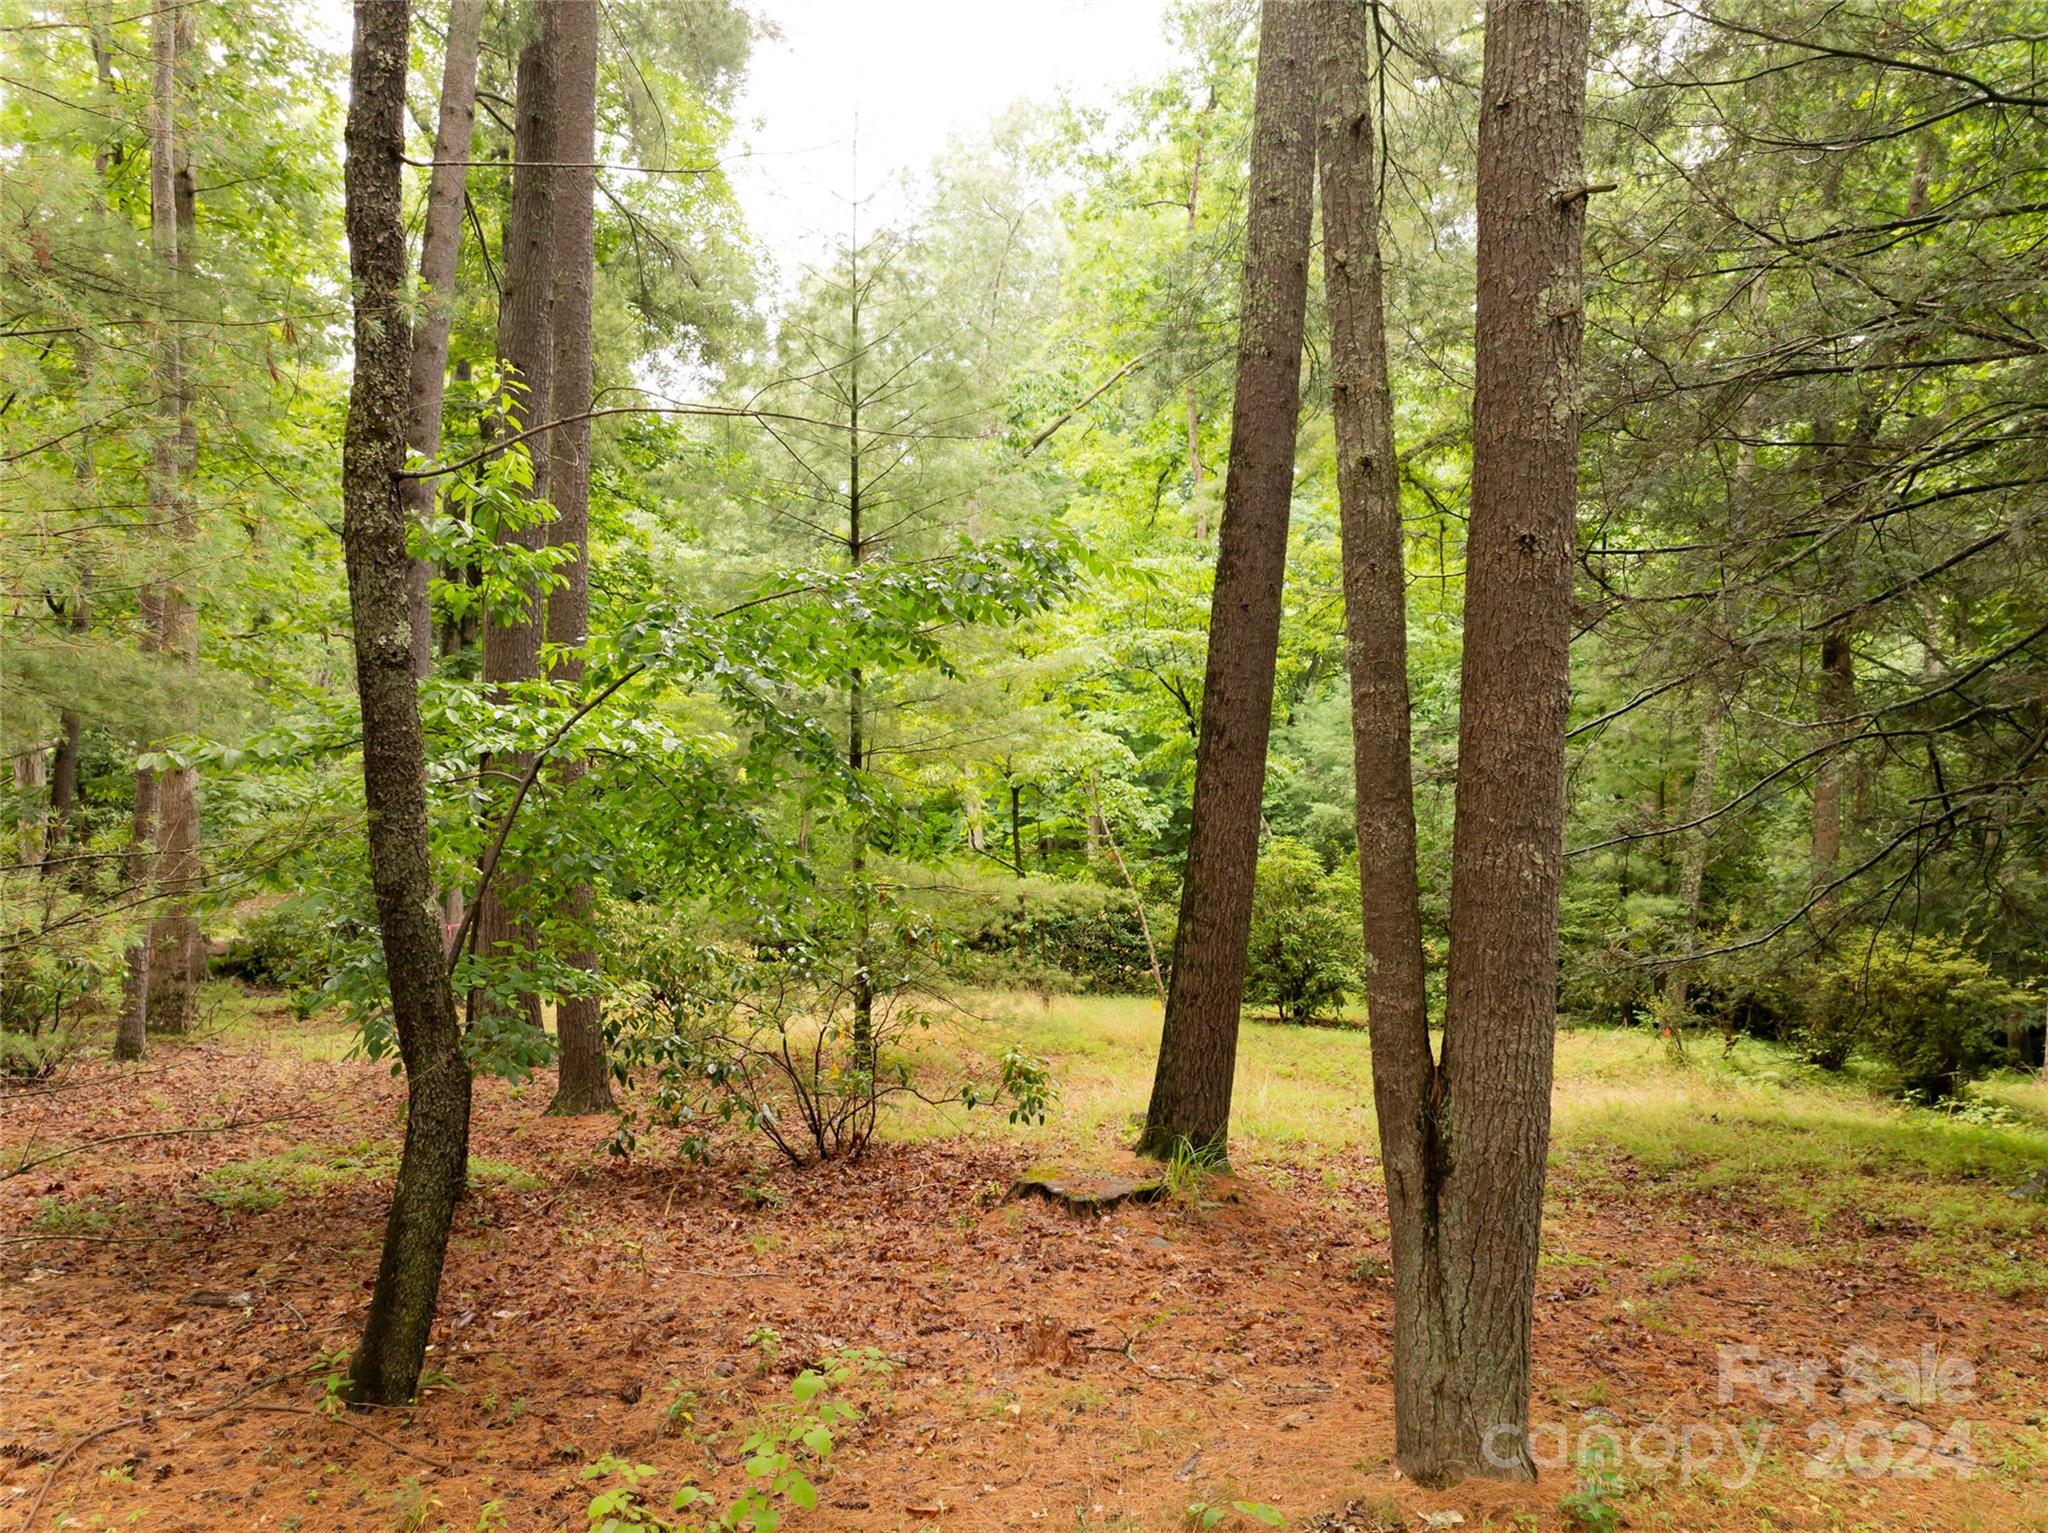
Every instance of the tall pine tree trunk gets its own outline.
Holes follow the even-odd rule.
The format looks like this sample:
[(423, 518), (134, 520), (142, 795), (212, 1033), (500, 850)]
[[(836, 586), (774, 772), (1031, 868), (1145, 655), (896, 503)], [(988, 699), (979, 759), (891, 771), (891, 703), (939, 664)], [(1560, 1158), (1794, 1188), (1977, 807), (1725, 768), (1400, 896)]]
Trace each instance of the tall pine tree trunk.
[[(442, 409), (467, 177), (465, 165), (472, 147), (483, 0), (451, 0), (434, 157), (436, 163), (430, 174), (419, 274), (423, 305), (420, 324), (412, 338), (408, 448), (429, 459), (438, 452), (442, 431)], [(431, 560), (419, 559), (414, 562), (410, 603), (416, 673), (424, 678), (432, 669)], [(425, 521), (433, 506), (432, 480), (405, 480), (407, 512), (415, 521)]]
[(1479, 148), (1473, 483), (1468, 537), (1458, 776), (1451, 898), (1451, 951), (1443, 1055), (1422, 1099), (1401, 1104), (1399, 1131), (1416, 1136), (1420, 1204), (1401, 1215), (1419, 1221), (1423, 1257), (1396, 1325), (1396, 1454), (1401, 1467), (1421, 1484), (1445, 1484), (1469, 1474), (1521, 1480), (1534, 1477), (1527, 1439), (1534, 1287), (1544, 1194), (1556, 1019), (1558, 900), (1563, 861), (1564, 777), (1583, 313), (1583, 132), (1588, 20), (1581, 0), (1490, 0), (1486, 12)]
[(1231, 440), (1213, 598), (1190, 834), (1171, 981), (1153, 1092), (1139, 1148), (1153, 1155), (1168, 1155), (1180, 1141), (1220, 1153), (1227, 1140), (1275, 675), (1294, 463), (1313, 192), (1316, 91), (1312, 62), (1316, 7), (1288, 0), (1268, 0), (1262, 14), (1251, 155), (1248, 224)]
[(355, 366), (343, 452), (343, 531), (361, 712), (368, 848), (377, 916), (408, 1096), (404, 1144), (365, 1329), (349, 1366), (348, 1398), (360, 1404), (399, 1405), (413, 1398), (426, 1348), (456, 1203), (466, 1175), (471, 1085), (442, 949), (428, 836), (425, 758), (413, 653), (408, 518), (398, 477), (404, 461), (410, 340), (404, 301), (406, 249), (402, 218), (403, 119), (410, 21), (408, 0), (357, 0), (346, 145), (346, 225), (353, 285)]
[[(589, 634), (589, 570), (590, 410), (593, 401), (594, 173), (598, 15), (595, 6), (571, 3), (564, 8), (559, 29), (557, 155), (563, 163), (557, 200), (553, 388), (553, 415), (564, 420), (551, 446), (549, 485), (556, 512), (550, 539), (573, 552), (565, 583), (549, 593), (547, 612), (547, 641), (564, 652), (554, 671), (564, 682), (580, 681), (585, 666), (580, 651)], [(556, 1012), (560, 1057), (558, 1088), (548, 1111), (562, 1116), (605, 1112), (613, 1108), (598, 998), (592, 995), (561, 997)], [(588, 928), (592, 893), (585, 883), (572, 890), (561, 913), (572, 930)], [(597, 960), (585, 943), (563, 956), (570, 967), (594, 976)], [(580, 759), (565, 763), (561, 773), (565, 788), (586, 769)]]
[[(148, 1028), (171, 1035), (189, 1033), (196, 1016), (196, 984), (205, 971), (205, 939), (190, 901), (202, 887), (196, 769), (188, 766), (166, 770), (159, 781), (154, 874), (164, 905), (152, 924), (148, 976)], [(173, 310), (188, 301), (196, 217), (196, 193), (190, 152), (180, 148), (175, 129), (179, 57), (193, 46), (196, 30), (194, 7), (158, 15), (152, 31), (169, 27), (169, 44), (155, 46), (154, 108), (162, 126), (152, 136), (152, 240), (174, 295)], [(197, 673), (198, 617), (190, 585), (199, 578), (190, 548), (198, 533), (192, 481), (196, 469), (197, 439), (182, 339), (174, 324), (167, 340), (164, 382), (175, 418), (165, 477), (168, 483), (175, 566), (159, 593), (157, 645), (163, 655), (175, 658), (188, 677)], [(185, 733), (197, 726), (188, 709), (178, 721)], [(161, 175), (154, 161), (160, 152), (166, 161)]]
[[(513, 183), (497, 341), (500, 363), (512, 394), (503, 428), (509, 437), (552, 420), (555, 211), (560, 178), (556, 162), (556, 87), (562, 11), (575, 0), (538, 0), (538, 31), (521, 51), (518, 61)], [(482, 680), (502, 699), (506, 685), (538, 679), (544, 611), (538, 592), (529, 592), (519, 614), (488, 617), (481, 636)], [(522, 880), (502, 869), (482, 895), (476, 923), (477, 950), (487, 960), (526, 961), (534, 946), (531, 930), (513, 914)], [(523, 443), (532, 465), (532, 496), (546, 496), (553, 433), (541, 432)], [(529, 755), (516, 753), (485, 763), (493, 781), (519, 778), (532, 763)], [(546, 545), (547, 527), (536, 526), (504, 534), (499, 540), (534, 550)], [(542, 1024), (538, 996), (522, 993), (516, 1010), (536, 1032)]]
[[(151, 244), (156, 262), (166, 275), (177, 269), (174, 126), (177, 26), (176, 12), (163, 11), (152, 17), (152, 76), (149, 120)], [(176, 522), (179, 499), (179, 422), (182, 398), (181, 346), (174, 324), (162, 322), (154, 346), (159, 415), (153, 426), (147, 492), (152, 521), (160, 525)], [(114, 1056), (125, 1061), (143, 1058), (160, 920), (144, 914), (127, 952), (122, 1005)], [(160, 836), (161, 782), (153, 768), (138, 765), (134, 771), (129, 883), (144, 910), (154, 891)], [(155, 652), (163, 649), (165, 592), (153, 581), (142, 591), (139, 604), (144, 646)]]

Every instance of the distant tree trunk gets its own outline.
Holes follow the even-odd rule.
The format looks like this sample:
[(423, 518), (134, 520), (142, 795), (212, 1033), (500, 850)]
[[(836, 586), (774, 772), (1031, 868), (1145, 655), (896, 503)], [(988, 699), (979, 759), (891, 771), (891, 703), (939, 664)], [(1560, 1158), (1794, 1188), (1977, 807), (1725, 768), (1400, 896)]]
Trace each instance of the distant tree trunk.
[[(1201, 495), (1207, 477), (1200, 449), (1200, 421), (1196, 382), (1192, 373), (1185, 383), (1186, 447), (1192, 495), (1196, 506), (1196, 536), (1198, 541), (1207, 542), (1209, 534), (1207, 504)], [(1197, 246), (1199, 200), (1208, 131), (1217, 105), (1216, 91), (1212, 87), (1202, 113), (1190, 169), (1186, 221), (1187, 245), (1191, 258)]]
[(1319, 8), (1325, 24), (1319, 144), (1332, 397), (1335, 428), (1360, 869), (1372, 1074), (1388, 1203), (1395, 1300), (1397, 1438), (1410, 1444), (1419, 1358), (1429, 1341), (1422, 1324), (1433, 1307), (1435, 1174), (1424, 1112), (1437, 1091), (1438, 1069), (1430, 1040), (1420, 916), (1406, 633), (1404, 541), (1384, 324), (1370, 76), (1370, 23), (1363, 5), (1327, 3)]
[[(122, 1005), (117, 1024), (114, 1057), (121, 1062), (142, 1060), (146, 1051), (152, 923), (144, 919), (126, 954)], [(134, 792), (127, 873), (128, 888), (132, 897), (144, 901), (150, 892), (154, 862), (155, 820), (158, 808), (158, 779), (153, 771), (138, 766), (134, 774)]]
[(1445, 1485), (1470, 1474), (1521, 1481), (1535, 1477), (1527, 1437), (1534, 1288), (1543, 1204), (1556, 1020), (1558, 901), (1563, 859), (1564, 777), (1583, 322), (1583, 124), (1589, 19), (1582, 0), (1490, 0), (1486, 8), (1477, 191), (1474, 441), (1451, 902), (1451, 950), (1443, 1054), (1434, 1071), (1387, 1105), (1392, 1130), (1407, 1138), (1419, 1181), (1390, 1180), (1391, 1224), (1420, 1258), (1397, 1283), (1395, 1373), (1397, 1462), (1418, 1484)]
[(1155, 1080), (1140, 1149), (1164, 1157), (1182, 1140), (1218, 1152), (1226, 1147), (1272, 705), (1294, 464), (1313, 190), (1316, 92), (1312, 66), (1315, 7), (1271, 0), (1263, 8), (1255, 97), (1247, 237), (1230, 451), (1211, 616), (1190, 835), (1171, 979)]
[[(853, 948), (851, 1062), (854, 1072), (872, 1078), (876, 1062), (873, 1017), (874, 989), (871, 969), (872, 891), (868, 879), (869, 826), (863, 813), (856, 808), (849, 857), (849, 880), (852, 903)], [(847, 533), (845, 543), (849, 568), (857, 573), (866, 562), (868, 547), (863, 519), (864, 507), (861, 364), (865, 349), (858, 245), (849, 247), (848, 446)], [(856, 777), (868, 764), (865, 706), (865, 680), (861, 668), (854, 667), (848, 681), (848, 768)]]
[[(62, 869), (60, 854), (72, 838), (74, 813), (78, 793), (83, 721), (77, 712), (67, 706), (60, 711), (59, 734), (48, 769), (49, 811), (38, 856), (41, 874), (46, 877)], [(82, 637), (90, 628), (90, 571), (81, 576), (79, 588), (70, 598), (65, 616), (70, 633)], [(89, 484), (91, 455), (88, 448), (80, 479)]]
[[(538, 0), (539, 31), (522, 50), (518, 59), (514, 171), (497, 342), (501, 366), (513, 393), (504, 425), (508, 436), (551, 420), (552, 396), (555, 221), (560, 174), (556, 169), (556, 85), (562, 12), (579, 0)], [(509, 621), (487, 619), (481, 636), (482, 680), (501, 698), (506, 685), (538, 679), (544, 611), (537, 593), (530, 593), (523, 613)], [(482, 896), (476, 924), (477, 951), (487, 959), (512, 957), (532, 950), (532, 933), (514, 917), (506, 901), (522, 882), (502, 870)], [(526, 440), (535, 499), (547, 495), (553, 433), (544, 432)], [(500, 540), (535, 550), (546, 545), (548, 528), (537, 526), (502, 536)], [(526, 770), (531, 758), (519, 753), (486, 766), (516, 778)], [(542, 1026), (539, 998), (525, 993), (517, 1008), (535, 1030)]]
[(12, 781), (20, 808), (17, 840), (19, 859), (24, 866), (40, 870), (46, 844), (47, 828), (38, 800), (45, 798), (49, 773), (49, 746), (39, 743), (30, 750), (16, 753), (11, 760)]
[(1021, 823), (1021, 786), (1013, 779), (1009, 785), (1009, 814), (1013, 872), (1020, 879), (1025, 875), (1025, 868), (1022, 850)]
[(57, 857), (70, 837), (71, 821), (78, 790), (79, 755), (82, 742), (82, 719), (74, 712), (65, 709), (60, 718), (60, 733), (50, 766), (50, 813), (42, 855), (42, 871), (47, 876), (57, 865)]
[(427, 817), (425, 753), (413, 661), (407, 516), (398, 477), (405, 455), (409, 334), (404, 302), (406, 248), (402, 217), (403, 113), (409, 45), (409, 0), (357, 0), (346, 138), (345, 210), (354, 291), (354, 367), (343, 453), (343, 536), (353, 625), (371, 875), (397, 1038), (407, 1077), (408, 1105), (402, 1154), (365, 1329), (349, 1365), (348, 1398), (362, 1405), (400, 1405), (414, 1396), (429, 1336), (454, 1210), (466, 1176), (471, 1077), (457, 1022), (435, 909)]
[(1816, 709), (1823, 742), (1834, 748), (1821, 757), (1814, 777), (1811, 838), (1811, 887), (1817, 897), (1813, 916), (1823, 926), (1838, 902), (1836, 893), (1829, 888), (1836, 877), (1842, 842), (1842, 788), (1847, 766), (1845, 752), (1840, 748), (1849, 736), (1847, 721), (1854, 713), (1856, 692), (1853, 650), (1848, 622), (1842, 621), (1830, 626), (1822, 635)]
[[(483, 0), (451, 0), (433, 168), (430, 174), (419, 274), (423, 300), (421, 324), (414, 334), (410, 366), (409, 448), (424, 457), (434, 457), (440, 446), (446, 369), (467, 176), (463, 163), (471, 155)], [(416, 674), (424, 678), (432, 669), (431, 560), (415, 560), (410, 604)], [(433, 509), (432, 480), (404, 481), (408, 514), (423, 523)]]
[[(589, 618), (589, 553), (590, 421), (571, 419), (590, 410), (593, 401), (594, 171), (598, 12), (594, 5), (565, 5), (559, 29), (557, 155), (569, 168), (561, 170), (556, 215), (553, 414), (566, 420), (553, 436), (548, 487), (557, 512), (550, 540), (574, 552), (565, 583), (548, 594), (547, 641), (565, 652), (554, 673), (570, 683), (582, 679)], [(560, 997), (555, 1011), (560, 1054), (558, 1087), (548, 1112), (559, 1115), (585, 1115), (610, 1111), (613, 1105), (598, 999), (594, 995)], [(573, 929), (588, 928), (592, 896), (587, 884), (572, 890), (562, 912)], [(570, 967), (594, 976), (597, 961), (586, 943), (564, 956)], [(581, 759), (565, 762), (561, 775), (565, 787), (584, 773)]]
[[(1717, 694), (1707, 699), (1707, 711), (1701, 722), (1697, 752), (1686, 817), (1691, 828), (1686, 831), (1679, 883), (1681, 930), (1688, 948), (1692, 946), (1698, 928), (1705, 872), (1712, 844), (1711, 830), (1705, 825), (1695, 824), (1712, 812), (1719, 754), (1725, 712)], [(1687, 967), (1681, 964), (1668, 970), (1664, 983), (1665, 1010), (1674, 1028), (1682, 1024), (1688, 1004), (1689, 981)]]

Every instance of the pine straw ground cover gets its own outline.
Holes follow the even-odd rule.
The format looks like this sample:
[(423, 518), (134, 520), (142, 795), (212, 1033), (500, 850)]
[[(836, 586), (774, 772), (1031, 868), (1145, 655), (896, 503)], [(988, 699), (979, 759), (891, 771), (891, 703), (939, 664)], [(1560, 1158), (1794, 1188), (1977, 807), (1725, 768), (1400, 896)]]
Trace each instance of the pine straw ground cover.
[[(1010, 1179), (1047, 1159), (1114, 1169), (1143, 1093), (1148, 1002), (1019, 1006), (1005, 1025), (1051, 1052), (1070, 1089), (1064, 1115), (1029, 1135), (985, 1119), (911, 1122), (861, 1164), (794, 1174), (733, 1138), (708, 1168), (606, 1155), (607, 1124), (543, 1119), (549, 1084), (480, 1087), (473, 1180), (450, 1257), (427, 1387), (414, 1409), (355, 1417), (324, 1412), (322, 1381), (353, 1340), (368, 1292), (399, 1128), (402, 1087), (381, 1067), (344, 1058), (340, 1038), (270, 1009), (126, 1073), (90, 1060), (50, 1085), (0, 1096), (0, 1171), (92, 1138), (112, 1141), (0, 1181), (0, 1525), (46, 1528), (584, 1530), (591, 1495), (622, 1482), (583, 1474), (606, 1454), (656, 1470), (641, 1488), (659, 1508), (686, 1478), (729, 1502), (745, 1488), (743, 1441), (792, 1414), (792, 1379), (844, 1349), (877, 1348), (891, 1367), (856, 1370), (835, 1393), (851, 1406), (813, 1510), (789, 1512), (790, 1530), (1108, 1528), (1252, 1527), (1265, 1504), (1301, 1528), (2048, 1529), (2048, 1305), (2042, 1208), (2004, 1195), (2048, 1150), (2023, 1084), (1988, 1124), (1899, 1114), (1852, 1087), (1818, 1088), (1760, 1051), (1673, 1068), (1638, 1034), (1567, 1035), (1560, 1050), (1559, 1137), (1538, 1314), (1535, 1415), (1565, 1454), (1535, 1485), (1419, 1490), (1390, 1471), (1389, 1285), (1362, 1038), (1326, 1030), (1248, 1030), (1236, 1177), (1095, 1220), (1000, 1198)], [(1917, 1402), (1861, 1398), (1853, 1359), (1914, 1360), (1940, 1385)], [(1821, 1368), (1803, 1388), (1720, 1387), (1725, 1347)], [(1691, 1429), (1696, 1474), (1656, 1462)]]

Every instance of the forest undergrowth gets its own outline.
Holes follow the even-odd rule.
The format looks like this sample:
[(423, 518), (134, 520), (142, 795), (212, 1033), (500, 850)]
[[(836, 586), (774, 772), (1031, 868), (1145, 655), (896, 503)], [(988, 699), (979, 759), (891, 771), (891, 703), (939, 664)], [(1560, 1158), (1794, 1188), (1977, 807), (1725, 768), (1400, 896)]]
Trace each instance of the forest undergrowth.
[[(45, 1498), (37, 1526), (574, 1530), (765, 1508), (793, 1529), (1025, 1528), (1346, 1527), (1683, 1528), (2043, 1527), (2048, 1440), (2041, 1317), (2048, 1286), (2048, 1204), (2009, 1195), (2048, 1158), (2048, 1123), (2033, 1087), (1998, 1081), (1953, 1112), (1900, 1108), (1855, 1081), (1821, 1083), (1767, 1044), (1695, 1047), (1681, 1066), (1647, 1030), (1571, 1030), (1560, 1035), (1557, 1126), (1538, 1300), (1534, 1413), (1560, 1451), (1535, 1484), (1425, 1492), (1394, 1475), (1386, 1377), (1391, 1291), (1362, 1032), (1247, 1025), (1233, 1170), (1164, 1202), (1087, 1219), (1004, 1193), (1035, 1165), (1125, 1170), (1154, 1002), (990, 995), (977, 1006), (1051, 1057), (1065, 1095), (1043, 1128), (919, 1108), (858, 1162), (797, 1171), (734, 1129), (719, 1130), (709, 1164), (682, 1164), (657, 1135), (629, 1160), (607, 1154), (605, 1122), (541, 1117), (551, 1081), (485, 1084), (426, 1382), (413, 1408), (360, 1415), (328, 1409), (329, 1381), (360, 1322), (400, 1131), (400, 1084), (270, 998), (222, 986), (210, 992), (212, 1030), (129, 1071), (92, 1058), (3, 1100), (0, 1157), (0, 1512)], [(1946, 1399), (1860, 1401), (1856, 1358), (1932, 1360)], [(1818, 1386), (1780, 1401), (1725, 1385), (1728, 1352), (1819, 1367)], [(1669, 1433), (1695, 1460), (1654, 1462)]]

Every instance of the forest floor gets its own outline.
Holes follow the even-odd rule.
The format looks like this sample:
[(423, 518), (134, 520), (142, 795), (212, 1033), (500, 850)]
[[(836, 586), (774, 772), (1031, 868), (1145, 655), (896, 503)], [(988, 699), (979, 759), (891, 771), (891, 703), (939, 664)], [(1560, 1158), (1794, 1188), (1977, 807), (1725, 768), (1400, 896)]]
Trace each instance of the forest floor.
[[(365, 1416), (324, 1411), (325, 1384), (356, 1336), (375, 1263), (404, 1094), (386, 1067), (350, 1058), (342, 1030), (221, 988), (213, 1027), (127, 1071), (90, 1059), (45, 1085), (0, 1094), (0, 1528), (48, 1528), (584, 1531), (591, 1496), (623, 1481), (585, 1472), (607, 1454), (654, 1469), (640, 1489), (661, 1510), (686, 1478), (730, 1504), (745, 1488), (749, 1436), (813, 1425), (820, 1398), (851, 1404), (813, 1511), (790, 1510), (789, 1529), (1150, 1529), (1257, 1526), (1265, 1504), (1297, 1528), (2048, 1529), (2048, 1204), (2008, 1195), (2048, 1164), (2048, 1089), (2013, 1078), (1952, 1116), (1889, 1107), (1860, 1082), (1815, 1082), (1764, 1045), (1706, 1043), (1681, 1065), (1644, 1033), (1564, 1033), (1534, 1359), (1539, 1482), (1423, 1491), (1391, 1470), (1390, 1287), (1364, 1039), (1351, 1031), (1246, 1028), (1233, 1176), (1094, 1219), (1001, 1194), (1029, 1166), (1120, 1169), (1158, 1023), (1153, 1002), (991, 1000), (986, 1023), (1052, 1055), (1066, 1095), (1047, 1127), (1023, 1132), (989, 1116), (913, 1118), (859, 1164), (798, 1173), (730, 1134), (709, 1166), (606, 1154), (609, 1121), (544, 1118), (550, 1082), (479, 1087), (471, 1190), (459, 1215), (425, 1387), (415, 1407)], [(800, 1406), (791, 1385), (802, 1368), (869, 1347), (886, 1359)]]

